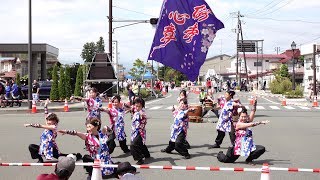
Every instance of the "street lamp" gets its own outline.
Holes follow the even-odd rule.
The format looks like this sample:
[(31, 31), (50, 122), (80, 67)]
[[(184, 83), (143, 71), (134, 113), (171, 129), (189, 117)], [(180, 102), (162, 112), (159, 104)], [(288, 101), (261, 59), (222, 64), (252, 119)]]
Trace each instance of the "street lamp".
[(293, 68), (292, 75), (292, 89), (295, 90), (295, 67), (294, 69), (295, 63), (294, 51), (296, 48), (296, 43), (294, 41), (291, 43), (292, 55), (292, 64)]

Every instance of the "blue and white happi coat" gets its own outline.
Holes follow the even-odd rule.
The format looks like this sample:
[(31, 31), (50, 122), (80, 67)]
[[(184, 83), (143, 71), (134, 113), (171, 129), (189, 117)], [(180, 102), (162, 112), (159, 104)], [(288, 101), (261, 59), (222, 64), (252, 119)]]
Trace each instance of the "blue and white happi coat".
[(231, 132), (232, 121), (233, 109), (233, 101), (232, 99), (230, 100), (224, 104), (222, 111), (221, 109), (221, 114), (220, 114), (218, 122), (216, 128), (217, 130), (225, 132)]
[(188, 118), (187, 114), (188, 110), (179, 110), (174, 118), (174, 122), (171, 127), (171, 134), (170, 141), (175, 142), (179, 134), (182, 132), (186, 133), (187, 132), (188, 124)]

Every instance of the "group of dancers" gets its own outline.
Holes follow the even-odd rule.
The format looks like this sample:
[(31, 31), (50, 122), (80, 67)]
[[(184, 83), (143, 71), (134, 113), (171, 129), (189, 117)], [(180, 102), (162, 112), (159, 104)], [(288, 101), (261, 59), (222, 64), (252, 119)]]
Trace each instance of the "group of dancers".
[[(59, 120), (58, 116), (54, 113), (48, 113), (48, 107), (49, 99), (45, 103), (45, 124), (25, 124), (25, 127), (43, 128), (44, 130), (40, 138), (40, 145), (30, 144), (29, 149), (32, 159), (38, 159), (38, 162), (44, 162), (43, 157), (46, 160), (51, 160), (58, 157), (67, 155), (60, 152), (56, 142), (58, 133), (76, 136), (84, 141), (88, 154), (83, 156), (79, 153), (74, 153), (78, 159), (82, 159), (85, 162), (92, 162), (97, 159), (106, 164), (114, 164), (111, 157), (116, 145), (115, 141), (118, 141), (121, 149), (124, 153), (130, 153), (138, 166), (144, 163), (145, 159), (150, 157), (150, 153), (146, 145), (146, 132), (147, 116), (144, 108), (145, 104), (144, 100), (138, 97), (134, 98), (132, 103), (122, 103), (120, 95), (116, 95), (109, 99), (104, 100), (112, 103), (112, 107), (104, 108), (102, 106), (103, 99), (101, 99), (96, 88), (91, 88), (89, 94), (89, 98), (76, 97), (74, 98), (87, 103), (88, 114), (85, 120), (85, 124), (87, 132), (80, 132), (76, 130), (69, 130), (58, 128)], [(228, 150), (225, 156), (221, 150), (217, 157), (219, 161), (227, 163), (234, 162), (240, 156), (249, 156), (246, 161), (250, 163), (265, 152), (265, 148), (254, 144), (252, 137), (252, 132), (250, 128), (262, 124), (266, 124), (270, 121), (253, 122), (257, 103), (256, 99), (249, 117), (246, 108), (233, 100), (234, 91), (227, 91), (224, 98), (219, 98), (219, 103), (223, 104), (221, 109), (217, 126), (218, 136), (217, 134), (216, 143), (212, 148), (219, 148), (222, 142), (226, 132), (229, 132), (232, 145)], [(174, 120), (171, 129), (169, 143), (166, 148), (160, 151), (164, 153), (170, 153), (175, 150), (186, 159), (192, 158), (188, 151), (191, 147), (187, 139), (187, 133), (189, 126), (188, 112), (195, 110), (188, 106), (187, 92), (183, 89), (178, 96), (178, 106), (172, 108)], [(126, 138), (124, 117), (126, 113), (131, 113), (131, 142), (129, 150)], [(107, 113), (110, 118), (110, 126), (102, 126), (101, 113)], [(116, 168), (102, 168), (102, 175), (113, 177)], [(84, 166), (90, 177), (91, 176), (93, 167), (89, 166)], [(238, 114), (238, 107), (242, 108), (241, 112)], [(239, 120), (234, 119), (235, 115), (239, 116)]]

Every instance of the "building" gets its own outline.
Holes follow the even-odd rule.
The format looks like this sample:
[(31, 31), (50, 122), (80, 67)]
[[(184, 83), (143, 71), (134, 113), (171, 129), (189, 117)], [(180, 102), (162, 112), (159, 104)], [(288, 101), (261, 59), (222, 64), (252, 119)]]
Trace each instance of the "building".
[[(5, 79), (11, 78), (15, 77), (16, 73), (18, 73), (22, 76), (28, 75), (28, 44), (0, 44), (0, 78)], [(47, 69), (48, 69), (58, 62), (59, 49), (47, 44), (33, 44), (32, 49), (32, 79), (38, 79), (45, 80), (47, 76)]]
[[(307, 93), (308, 91), (308, 86), (313, 83), (313, 73), (314, 71), (312, 66), (313, 56), (313, 44), (307, 44), (301, 46), (301, 54), (304, 58), (304, 75), (303, 79), (304, 85), (304, 92)], [(319, 83), (320, 79), (320, 55), (318, 54), (317, 54), (315, 59), (316, 61), (316, 79)], [(317, 45), (317, 49), (318, 53), (320, 49), (320, 45), (318, 43)]]
[(218, 74), (226, 73), (227, 70), (225, 69), (230, 68), (230, 64), (231, 60), (230, 61), (230, 56), (225, 54), (221, 54), (223, 55), (219, 55), (206, 59), (203, 65), (201, 66), (199, 74), (199, 77), (201, 81), (205, 81), (205, 77), (208, 72), (211, 69), (213, 69), (217, 75)]

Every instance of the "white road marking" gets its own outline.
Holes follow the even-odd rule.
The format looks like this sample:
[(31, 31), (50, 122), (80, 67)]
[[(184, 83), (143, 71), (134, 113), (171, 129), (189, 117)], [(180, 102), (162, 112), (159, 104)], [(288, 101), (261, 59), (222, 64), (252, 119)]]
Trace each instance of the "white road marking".
[(150, 101), (146, 102), (146, 105), (150, 104), (161, 101), (162, 100), (163, 100), (172, 96), (172, 94), (170, 94), (164, 98), (162, 98)]
[(261, 97), (264, 99), (269, 102), (273, 103), (274, 104), (281, 104), (276, 102), (275, 102), (268, 99), (264, 97)]
[(298, 107), (302, 109), (309, 110), (310, 108), (309, 107), (299, 106)]
[(162, 106), (156, 106), (149, 109), (150, 110), (156, 110), (162, 108)]
[(279, 110), (280, 108), (276, 106), (268, 106), (272, 109)]
[(288, 106), (282, 106), (285, 108), (291, 110), (296, 109), (294, 107)]
[(257, 109), (266, 109), (262, 106), (257, 106)]
[(166, 108), (164, 109), (172, 109), (173, 107), (174, 106), (170, 106)]
[(245, 106), (246, 109), (249, 109), (249, 106)]

